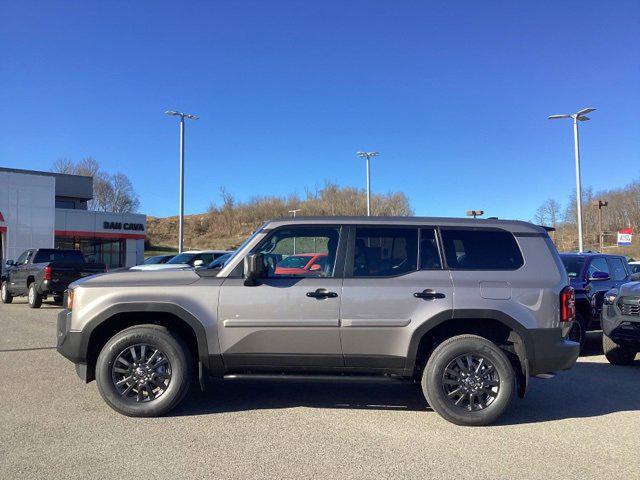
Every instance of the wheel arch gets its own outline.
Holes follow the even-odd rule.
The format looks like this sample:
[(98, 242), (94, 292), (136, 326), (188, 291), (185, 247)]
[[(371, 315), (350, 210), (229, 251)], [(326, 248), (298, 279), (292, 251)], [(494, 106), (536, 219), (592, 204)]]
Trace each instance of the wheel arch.
[(464, 309), (466, 310), (445, 311), (433, 317), (418, 327), (411, 337), (404, 374), (414, 378), (418, 375), (436, 346), (446, 339), (456, 335), (467, 334), (475, 334), (481, 336), (501, 345), (509, 354), (518, 378), (519, 388), (519, 395), (523, 396), (527, 386), (530, 359), (534, 358), (533, 348), (525, 328), (512, 317), (500, 311), (481, 309)]
[(160, 325), (177, 334), (185, 341), (195, 362), (199, 362), (204, 368), (209, 369), (209, 353), (205, 329), (195, 316), (180, 306), (173, 304), (158, 302), (143, 302), (112, 305), (92, 319), (83, 329), (83, 344), (80, 349), (84, 354), (87, 364), (86, 382), (95, 379), (95, 366), (99, 353), (108, 340), (121, 330), (132, 326), (145, 324)]

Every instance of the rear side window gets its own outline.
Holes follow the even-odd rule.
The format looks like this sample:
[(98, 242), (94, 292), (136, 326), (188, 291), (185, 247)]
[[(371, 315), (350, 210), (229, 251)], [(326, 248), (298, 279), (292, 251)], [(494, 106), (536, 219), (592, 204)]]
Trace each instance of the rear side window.
[(514, 270), (519, 268), (525, 263), (515, 238), (511, 233), (502, 230), (442, 229), (441, 233), (447, 265), (450, 269), (471, 270)]
[(357, 227), (354, 254), (354, 262), (353, 277), (375, 277), (396, 276), (417, 270), (418, 252), (418, 228), (381, 228)]
[(611, 277), (614, 281), (618, 281), (626, 279), (627, 273), (623, 261), (619, 258), (609, 258), (609, 262), (611, 269)]
[(420, 238), (420, 269), (424, 270), (441, 269), (441, 262), (436, 239), (435, 230), (433, 229), (421, 229)]

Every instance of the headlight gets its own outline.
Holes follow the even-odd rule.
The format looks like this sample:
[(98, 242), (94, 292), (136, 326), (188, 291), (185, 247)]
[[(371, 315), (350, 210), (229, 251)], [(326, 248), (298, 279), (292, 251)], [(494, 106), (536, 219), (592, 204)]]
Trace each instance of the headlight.
[(617, 292), (615, 291), (609, 291), (605, 294), (604, 299), (604, 303), (607, 305), (613, 305), (615, 302), (617, 298)]
[(73, 305), (74, 293), (74, 289), (70, 289), (68, 290), (67, 291), (67, 296), (66, 307), (68, 310), (72, 310)]

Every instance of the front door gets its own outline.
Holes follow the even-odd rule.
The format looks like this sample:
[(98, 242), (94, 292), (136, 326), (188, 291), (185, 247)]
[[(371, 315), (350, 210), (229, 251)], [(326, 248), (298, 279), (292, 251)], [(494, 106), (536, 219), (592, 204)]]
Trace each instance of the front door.
[(265, 262), (266, 278), (259, 279), (256, 286), (245, 286), (241, 276), (226, 278), (220, 290), (218, 313), (218, 331), (222, 357), (227, 368), (248, 368), (266, 366), (343, 367), (343, 362), (338, 325), (342, 283), (342, 261), (345, 241), (338, 226), (301, 226), (279, 228), (270, 233), (251, 253), (262, 253)]
[(411, 336), (422, 323), (437, 316), (450, 317), (453, 300), (453, 288), (450, 273), (442, 269), (442, 263), (434, 228), (367, 226), (356, 226), (350, 236), (341, 306), (341, 339), (346, 366), (368, 369), (390, 369), (399, 370), (405, 368)]

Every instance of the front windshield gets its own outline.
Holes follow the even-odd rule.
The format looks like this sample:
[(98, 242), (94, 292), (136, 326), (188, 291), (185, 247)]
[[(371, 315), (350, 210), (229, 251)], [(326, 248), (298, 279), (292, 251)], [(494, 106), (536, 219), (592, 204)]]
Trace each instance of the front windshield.
[(167, 264), (188, 264), (189, 262), (196, 254), (192, 253), (184, 253), (176, 256), (167, 262)]
[(561, 256), (562, 261), (568, 274), (569, 278), (577, 278), (582, 271), (585, 261), (584, 257), (574, 256)]

